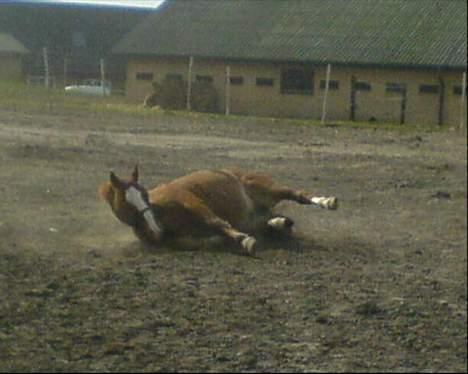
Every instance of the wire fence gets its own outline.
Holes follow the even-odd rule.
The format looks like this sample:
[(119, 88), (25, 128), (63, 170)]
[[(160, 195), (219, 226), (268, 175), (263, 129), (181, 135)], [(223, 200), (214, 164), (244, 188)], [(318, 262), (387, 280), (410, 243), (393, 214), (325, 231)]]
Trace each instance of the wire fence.
[(100, 80), (104, 77), (107, 81), (112, 81), (115, 93), (123, 93), (125, 78), (125, 62), (118, 58), (98, 58), (85, 52), (78, 54), (68, 54), (59, 49), (46, 47), (32, 53), (26, 58), (25, 64), (25, 68), (28, 84), (60, 89), (68, 85), (76, 84), (91, 79)]

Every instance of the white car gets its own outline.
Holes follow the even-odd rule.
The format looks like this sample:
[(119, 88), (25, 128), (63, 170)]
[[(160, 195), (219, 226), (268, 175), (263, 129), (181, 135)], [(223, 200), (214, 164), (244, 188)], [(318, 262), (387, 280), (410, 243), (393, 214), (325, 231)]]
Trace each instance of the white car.
[(66, 93), (80, 94), (84, 95), (101, 96), (110, 96), (111, 92), (111, 82), (107, 81), (104, 81), (104, 86), (101, 85), (101, 80), (95, 79), (87, 79), (81, 84), (66, 86), (65, 89)]

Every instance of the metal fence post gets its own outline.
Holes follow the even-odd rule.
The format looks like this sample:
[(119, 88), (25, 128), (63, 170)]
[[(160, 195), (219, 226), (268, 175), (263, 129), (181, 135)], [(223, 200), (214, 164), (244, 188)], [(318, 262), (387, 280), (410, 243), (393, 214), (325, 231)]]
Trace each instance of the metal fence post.
[(193, 56), (190, 56), (189, 61), (188, 76), (187, 95), (187, 100), (186, 107), (189, 112), (191, 109), (191, 104), (192, 78), (193, 60), (194, 62)]
[(327, 99), (328, 95), (330, 78), (331, 70), (331, 64), (328, 64), (327, 67), (326, 72), (326, 76), (325, 89), (323, 102), (322, 109), (321, 125), (325, 124), (326, 117), (327, 103)]
[(466, 120), (465, 106), (466, 100), (466, 88), (467, 83), (466, 78), (467, 80), (466, 72), (463, 72), (462, 77), (462, 90), (461, 94), (460, 111), (460, 129), (462, 129), (467, 125), (465, 124)]
[(226, 116), (230, 115), (230, 101), (231, 97), (230, 86), (230, 78), (231, 76), (230, 67), (228, 64), (226, 67), (226, 77), (225, 96), (225, 114)]
[(43, 47), (43, 53), (44, 71), (44, 86), (47, 88), (49, 88), (50, 84), (49, 68), (48, 53), (47, 47)]

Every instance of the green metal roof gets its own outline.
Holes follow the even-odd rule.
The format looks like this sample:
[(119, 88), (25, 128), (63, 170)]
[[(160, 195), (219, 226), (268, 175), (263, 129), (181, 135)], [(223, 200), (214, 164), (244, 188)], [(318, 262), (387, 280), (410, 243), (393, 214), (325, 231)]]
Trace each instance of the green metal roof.
[(132, 55), (157, 56), (192, 56), (242, 60), (294, 61), (320, 64), (330, 63), (348, 65), (402, 66), (418, 68), (467, 69), (467, 0), (167, 0), (160, 10), (151, 15), (118, 43), (113, 49), (114, 53)]

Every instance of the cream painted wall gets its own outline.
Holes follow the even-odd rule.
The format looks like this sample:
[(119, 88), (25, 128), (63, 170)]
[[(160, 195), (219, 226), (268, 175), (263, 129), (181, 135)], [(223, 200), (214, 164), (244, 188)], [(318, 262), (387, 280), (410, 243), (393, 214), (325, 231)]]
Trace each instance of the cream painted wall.
[[(356, 92), (356, 104), (355, 119), (359, 121), (367, 121), (373, 117), (379, 122), (399, 122), (401, 109), (401, 95), (386, 92), (386, 83), (403, 83), (407, 86), (406, 123), (437, 124), (439, 116), (439, 94), (419, 93), (420, 84), (439, 85), (439, 76), (439, 72), (389, 69), (353, 68), (332, 67), (330, 80), (339, 81), (339, 90), (329, 90), (327, 108), (327, 121), (350, 119), (351, 78), (371, 84), (371, 90), (367, 92), (362, 91)], [(277, 64), (241, 62), (230, 62), (231, 77), (243, 77), (243, 85), (231, 85), (231, 113), (262, 116), (321, 119), (324, 91), (320, 87), (320, 81), (326, 78), (326, 66), (317, 66), (314, 70), (314, 91), (312, 95), (282, 94), (280, 90), (281, 70), (283, 66), (294, 66)], [(181, 74), (186, 81), (188, 76), (188, 59), (131, 59), (128, 65), (127, 76), (127, 98), (140, 103), (151, 90), (151, 81), (136, 80), (136, 73), (151, 73), (155, 81), (161, 82), (167, 74)], [(208, 75), (213, 77), (213, 83), (218, 93), (219, 101), (218, 112), (224, 112), (225, 97), (226, 65), (223, 61), (194, 59), (192, 77), (194, 81), (197, 75)], [(440, 76), (443, 80), (445, 85), (443, 124), (458, 125), (460, 121), (460, 95), (453, 95), (453, 85), (461, 85), (462, 73), (441, 72)], [(273, 78), (273, 86), (256, 86), (256, 78)]]

